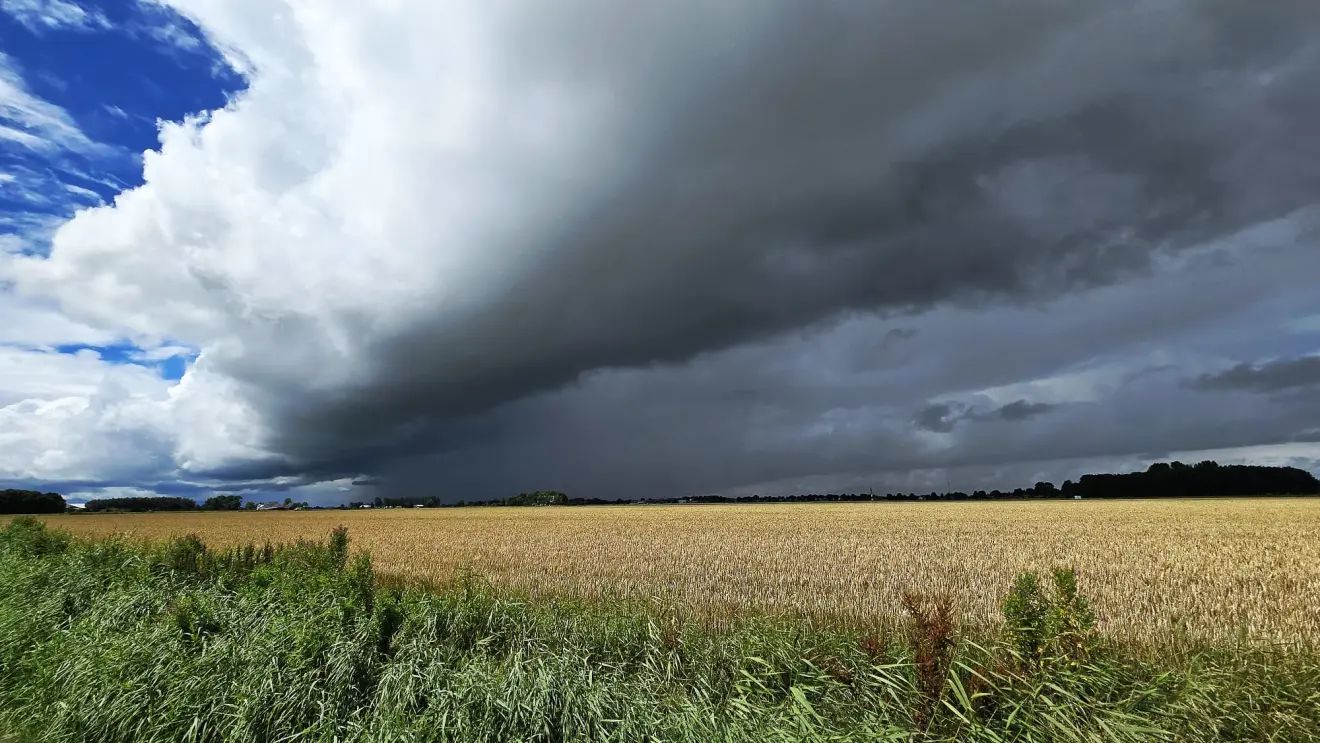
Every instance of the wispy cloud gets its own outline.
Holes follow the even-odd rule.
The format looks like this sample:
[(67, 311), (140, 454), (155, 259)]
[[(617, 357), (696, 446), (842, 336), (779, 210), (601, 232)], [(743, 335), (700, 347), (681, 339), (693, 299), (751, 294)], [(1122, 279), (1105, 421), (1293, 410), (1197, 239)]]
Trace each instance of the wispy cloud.
[(61, 157), (55, 156), (33, 167), (18, 163), (11, 164), (7, 172), (0, 174), (0, 182), (3, 186), (4, 209), (0, 209), (0, 230), (10, 235), (21, 243), (20, 252), (45, 254), (55, 230), (79, 209), (103, 204), (105, 200), (102, 195), (80, 183), (94, 183), (80, 178), (76, 169), (61, 167)]
[(210, 46), (203, 38), (200, 31), (175, 9), (155, 0), (139, 0), (137, 4), (138, 18), (129, 25), (127, 31), (135, 37), (151, 39), (168, 51), (174, 53), (180, 52), (190, 54), (212, 54)]
[(80, 199), (86, 200), (98, 204), (102, 202), (101, 196), (94, 191), (74, 184), (64, 184), (65, 190), (69, 193)]
[(203, 48), (203, 44), (201, 40), (189, 32), (179, 23), (171, 21), (158, 25), (148, 27), (144, 30), (149, 36), (169, 46), (186, 51), (197, 51)]
[[(137, 167), (140, 155), (91, 138), (66, 109), (34, 93), (27, 81), (31, 79), (14, 58), (0, 51), (0, 153), (5, 159), (4, 187), (0, 212), (0, 230), (19, 242), (18, 253), (45, 254), (56, 229), (80, 209), (104, 204), (106, 193), (122, 190), (123, 184), (106, 183), (107, 168)], [(7, 12), (24, 4), (13, 5), (18, 0), (0, 0)], [(106, 185), (106, 191), (98, 191), (98, 185)]]
[(7, 139), (33, 150), (44, 151), (64, 151), (95, 155), (107, 154), (111, 149), (90, 139), (64, 109), (31, 93), (12, 58), (0, 51), (0, 139)]
[[(0, 232), (10, 238), (11, 245), (6, 247), (6, 252), (15, 252), (39, 254), (45, 253), (55, 232), (67, 219), (65, 215), (33, 211), (0, 212)], [(17, 241), (18, 250), (11, 250), (13, 241)]]
[(56, 30), (61, 31), (93, 31), (109, 29), (112, 25), (105, 15), (94, 9), (90, 10), (67, 0), (0, 0), (0, 9), (34, 33)]
[(44, 143), (40, 137), (24, 131), (0, 123), (0, 140), (6, 141), (12, 143), (35, 150), (41, 148)]
[(139, 349), (129, 354), (129, 358), (135, 362), (148, 364), (166, 360), (181, 356), (188, 357), (195, 356), (197, 352), (194, 348), (176, 345), (162, 345), (150, 348)]

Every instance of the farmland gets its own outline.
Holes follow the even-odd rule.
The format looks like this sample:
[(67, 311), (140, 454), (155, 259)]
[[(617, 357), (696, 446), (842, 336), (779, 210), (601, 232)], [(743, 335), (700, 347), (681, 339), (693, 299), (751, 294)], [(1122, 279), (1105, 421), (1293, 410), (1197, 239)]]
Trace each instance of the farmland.
[[(1308, 500), (1278, 501), (566, 508), (74, 515), (16, 519), (0, 528), (0, 739), (114, 741), (740, 741), (1264, 741), (1320, 741), (1320, 657), (1315, 647), (1317, 507)], [(1048, 568), (1072, 562), (1081, 573)]]
[(117, 514), (45, 517), (51, 526), (89, 537), (122, 534), (152, 541), (194, 532), (214, 546), (321, 538), (337, 525), (348, 526), (355, 548), (370, 551), (379, 575), (443, 587), (461, 575), (476, 574), (502, 590), (528, 596), (626, 599), (659, 604), (720, 625), (749, 612), (803, 617), (843, 627), (865, 627), (900, 617), (902, 593), (948, 594), (962, 622), (971, 626), (996, 623), (1003, 591), (1020, 572), (1072, 566), (1096, 612), (1102, 634), (1147, 648), (1185, 640), (1320, 645), (1320, 499), (1255, 499), (921, 504), (806, 504), (718, 506), (427, 509), (423, 510)]

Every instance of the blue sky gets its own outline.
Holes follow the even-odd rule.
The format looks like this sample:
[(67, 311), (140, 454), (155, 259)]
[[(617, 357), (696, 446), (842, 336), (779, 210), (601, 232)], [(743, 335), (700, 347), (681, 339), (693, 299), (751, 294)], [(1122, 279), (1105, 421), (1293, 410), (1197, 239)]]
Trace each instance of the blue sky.
[[(0, 44), (8, 74), (22, 81), (30, 95), (61, 110), (90, 143), (84, 146), (40, 148), (15, 140), (0, 141), (0, 172), (15, 177), (0, 189), (0, 229), (29, 239), (28, 249), (40, 251), (45, 247), (42, 226), (71, 215), (78, 208), (104, 203), (123, 190), (142, 184), (141, 152), (157, 147), (157, 120), (180, 120), (188, 115), (219, 107), (244, 84), (207, 42), (193, 23), (165, 7), (143, 2), (81, 3), (82, 13), (71, 18), (55, 3), (44, 0), (4, 0), (0, 14)], [(5, 124), (18, 130), (32, 130), (32, 125), (10, 119)]]
[[(47, 0), (2, 0), (0, 8), (0, 60), (9, 79), (21, 84), (27, 95), (52, 107), (85, 141), (71, 141), (67, 131), (37, 145), (19, 138), (0, 138), (0, 233), (22, 240), (22, 252), (45, 254), (52, 229), (80, 209), (112, 202), (116, 194), (142, 184), (142, 152), (158, 147), (158, 121), (175, 121), (223, 106), (245, 81), (229, 67), (193, 22), (167, 7), (144, 1), (65, 3)], [(178, 380), (195, 354), (190, 349), (162, 358), (145, 358), (134, 344), (123, 341), (107, 345), (80, 343), (54, 345), (54, 352), (71, 354), (91, 349), (108, 363), (141, 365), (156, 369), (164, 379)], [(12, 114), (0, 120), (6, 128), (46, 136), (40, 125)]]

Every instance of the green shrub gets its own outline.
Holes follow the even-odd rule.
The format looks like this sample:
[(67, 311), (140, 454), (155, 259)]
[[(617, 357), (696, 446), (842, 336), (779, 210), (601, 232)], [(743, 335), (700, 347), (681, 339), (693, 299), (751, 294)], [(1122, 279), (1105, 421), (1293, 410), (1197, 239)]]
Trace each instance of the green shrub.
[(190, 574), (199, 574), (207, 572), (207, 547), (197, 534), (188, 534), (170, 539), (164, 546), (160, 559), (162, 564), (170, 570), (177, 573)]
[(1021, 659), (1030, 664), (1037, 664), (1045, 654), (1049, 630), (1047, 624), (1050, 609), (1046, 597), (1041, 589), (1038, 576), (1033, 571), (1019, 575), (1002, 605), (1005, 630), (1010, 645)]
[(1009, 646), (1024, 666), (1033, 669), (1057, 663), (1082, 664), (1089, 658), (1096, 641), (1094, 616), (1085, 600), (1078, 591), (1075, 571), (1069, 568), (1056, 568), (1052, 573), (1052, 592), (1047, 594), (1035, 572), (1020, 574), (1002, 604), (1005, 631)]
[(23, 516), (12, 520), (0, 533), (0, 544), (27, 556), (38, 557), (64, 553), (69, 547), (71, 540), (67, 534), (48, 529), (43, 522), (31, 516)]
[(907, 635), (912, 654), (916, 689), (920, 692), (915, 714), (919, 724), (923, 724), (931, 718), (942, 697), (957, 644), (951, 599), (945, 594), (929, 600), (912, 593), (903, 595), (903, 603), (909, 619)]
[(360, 553), (354, 557), (345, 575), (346, 596), (341, 604), (341, 613), (346, 624), (350, 624), (358, 617), (372, 617), (375, 609), (375, 577), (370, 554)]
[(346, 565), (349, 552), (349, 537), (347, 528), (341, 525), (333, 529), (329, 541), (329, 548), (332, 558), (338, 569), (342, 570)]
[(186, 642), (197, 645), (205, 638), (219, 632), (221, 628), (220, 622), (203, 600), (194, 595), (184, 595), (168, 608), (167, 614)]
[(1095, 646), (1097, 638), (1094, 615), (1085, 598), (1078, 592), (1076, 572), (1070, 568), (1056, 568), (1053, 573), (1054, 596), (1048, 626), (1057, 656), (1075, 666), (1088, 660)]

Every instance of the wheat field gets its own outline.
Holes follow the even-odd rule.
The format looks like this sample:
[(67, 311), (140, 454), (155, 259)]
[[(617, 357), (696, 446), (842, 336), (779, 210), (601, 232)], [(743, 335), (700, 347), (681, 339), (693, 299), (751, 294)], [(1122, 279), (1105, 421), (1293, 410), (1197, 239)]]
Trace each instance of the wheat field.
[(373, 511), (237, 512), (66, 515), (45, 518), (50, 525), (82, 535), (124, 534), (147, 540), (194, 532), (212, 544), (287, 542), (300, 537), (321, 538), (338, 524), (348, 525), (354, 548), (369, 549), (381, 574), (441, 584), (474, 572), (497, 586), (539, 597), (617, 597), (647, 601), (719, 621), (746, 611), (795, 615), (861, 627), (898, 615), (902, 592), (948, 593), (967, 621), (994, 623), (1001, 597), (1018, 572), (1073, 566), (1105, 632), (1117, 639), (1159, 643), (1174, 637), (1315, 645), (1320, 642), (1320, 500), (1260, 499), (1256, 500), (806, 504), (529, 508), (400, 509)]

